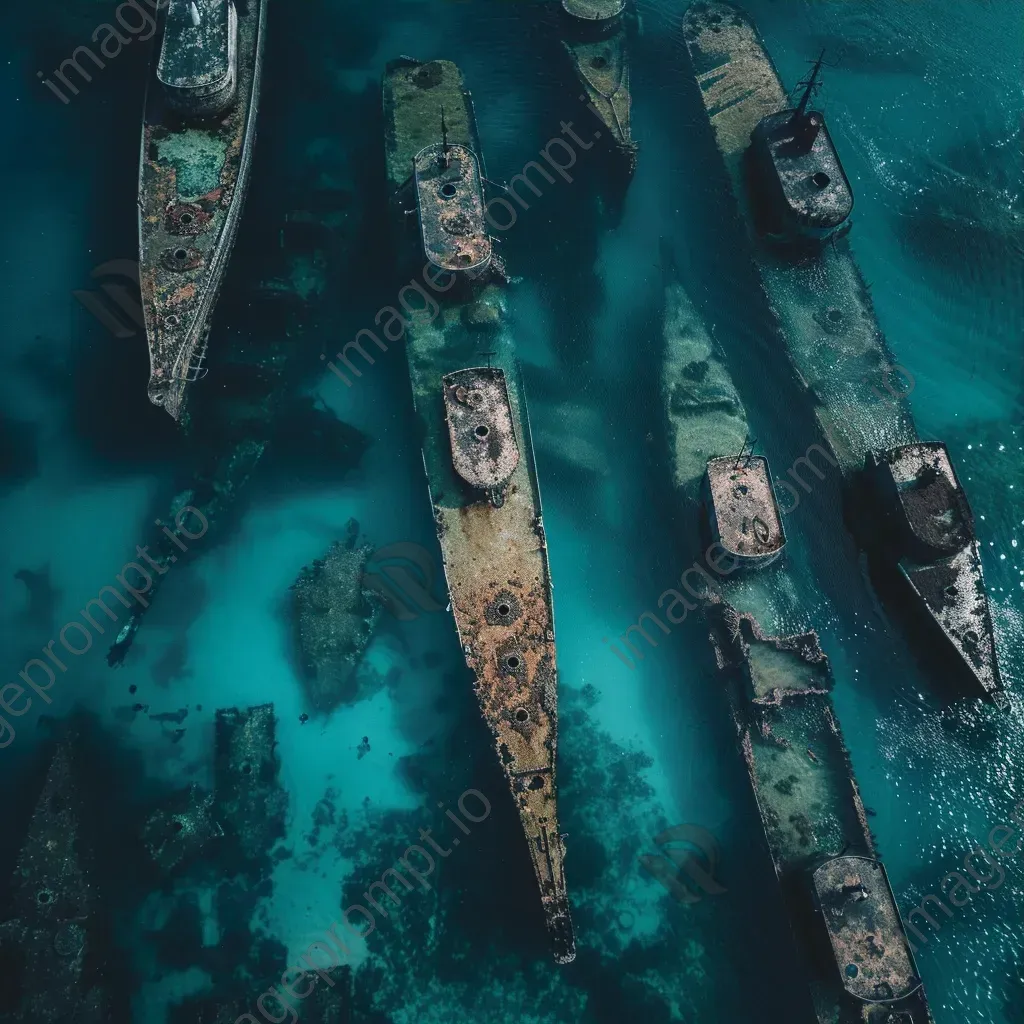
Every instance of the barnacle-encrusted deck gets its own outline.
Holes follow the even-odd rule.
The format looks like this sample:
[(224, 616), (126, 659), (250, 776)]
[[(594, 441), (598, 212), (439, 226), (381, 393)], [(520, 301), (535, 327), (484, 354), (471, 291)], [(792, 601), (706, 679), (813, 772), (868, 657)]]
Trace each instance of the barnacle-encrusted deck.
[(894, 563), (916, 605), (920, 605), (987, 696), (1004, 700), (994, 641), (994, 633), (972, 512), (943, 442), (920, 442), (868, 455), (867, 472), (880, 500), (878, 508), (886, 520), (885, 558)]
[(813, 880), (818, 908), (823, 918), (843, 986), (854, 999), (867, 1003), (903, 1000), (920, 988), (922, 983), (916, 972), (908, 942), (883, 865), (873, 858), (847, 855), (828, 859), (814, 871)]
[(710, 460), (706, 466), (709, 494), (709, 512), (713, 536), (739, 565), (757, 566), (764, 565), (779, 555), (785, 544), (785, 535), (780, 511), (777, 504), (766, 458), (759, 456), (729, 456)]
[(440, 144), (424, 148), (415, 156), (414, 167), (418, 210), (423, 248), (427, 259), (435, 266), (448, 271), (464, 271), (485, 266), (491, 257), (492, 245), (484, 219), (484, 202), (480, 170), (475, 154), (465, 146)]

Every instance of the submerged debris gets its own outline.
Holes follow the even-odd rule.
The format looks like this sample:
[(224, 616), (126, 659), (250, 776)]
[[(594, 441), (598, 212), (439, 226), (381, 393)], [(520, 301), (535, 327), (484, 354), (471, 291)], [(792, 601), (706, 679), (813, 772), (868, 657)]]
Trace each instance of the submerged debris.
[(302, 658), (303, 682), (313, 712), (328, 714), (343, 703), (352, 703), (356, 698), (355, 676), (364, 652), (372, 636), (381, 612), (381, 602), (376, 593), (364, 585), (364, 574), (372, 548), (357, 544), (359, 525), (351, 518), (346, 526), (346, 540), (334, 542), (323, 558), (304, 568), (291, 588), (297, 639)]
[(175, 794), (148, 818), (142, 832), (142, 839), (156, 865), (166, 874), (203, 853), (210, 841), (223, 836), (223, 830), (212, 814), (213, 797), (194, 784), (187, 789)]

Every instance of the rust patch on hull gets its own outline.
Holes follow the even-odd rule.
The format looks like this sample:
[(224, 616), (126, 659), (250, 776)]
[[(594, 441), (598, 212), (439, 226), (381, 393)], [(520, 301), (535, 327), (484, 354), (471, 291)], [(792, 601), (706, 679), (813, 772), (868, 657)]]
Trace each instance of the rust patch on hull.
[[(538, 882), (545, 915), (558, 962), (571, 962), (575, 954), (563, 866), (564, 844), (558, 828), (556, 779), (557, 685), (552, 597), (546, 541), (537, 491), (525, 461), (519, 460), (510, 478), (503, 503), (497, 507), (483, 491), (478, 499), (455, 505), (435, 499), (434, 510), (454, 617), (466, 660), (475, 677), (475, 689), (516, 801)], [(514, 427), (521, 437), (519, 413), (513, 407)]]
[[(575, 958), (575, 944), (564, 871), (565, 846), (558, 826), (556, 773), (557, 689), (552, 593), (547, 548), (524, 401), (512, 374), (514, 359), (502, 321), (501, 290), (494, 284), (472, 274), (459, 280), (434, 322), (414, 322), (407, 328), (407, 349), (413, 395), (423, 437), (423, 457), (455, 624), (484, 718), (490, 727), (522, 824), (556, 961), (567, 964)], [(442, 141), (441, 107), (449, 141), (477, 152), (475, 115), (458, 67), (446, 61), (421, 63), (405, 58), (389, 63), (383, 82), (387, 168), (393, 196), (407, 183), (417, 153)], [(474, 310), (490, 309), (486, 341), (473, 326)], [(479, 367), (480, 347), (489, 347), (495, 366)]]
[(176, 420), (180, 418), (187, 384), (206, 375), (203, 365), (210, 321), (235, 238), (248, 184), (260, 83), (267, 0), (249, 0), (246, 11), (238, 13), (238, 101), (225, 114), (205, 119), (185, 119), (172, 109), (156, 77), (156, 61), (147, 94), (140, 156), (139, 189), (140, 281), (150, 362), (149, 399), (162, 407)]

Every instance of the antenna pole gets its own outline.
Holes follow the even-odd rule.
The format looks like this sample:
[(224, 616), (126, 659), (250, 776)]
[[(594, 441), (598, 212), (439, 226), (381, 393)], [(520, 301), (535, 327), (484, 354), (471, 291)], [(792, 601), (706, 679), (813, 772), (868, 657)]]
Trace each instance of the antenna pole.
[(444, 108), (442, 103), (441, 108), (441, 119), (442, 141), (443, 145), (442, 154), (443, 164), (446, 169), (449, 165), (449, 148), (447, 127), (444, 114)]
[(805, 115), (806, 109), (815, 89), (819, 86), (817, 81), (823, 61), (824, 53), (824, 48), (819, 55), (813, 66), (810, 78), (804, 83), (799, 83), (807, 85), (801, 98), (798, 107), (793, 117), (793, 121), (800, 121)]

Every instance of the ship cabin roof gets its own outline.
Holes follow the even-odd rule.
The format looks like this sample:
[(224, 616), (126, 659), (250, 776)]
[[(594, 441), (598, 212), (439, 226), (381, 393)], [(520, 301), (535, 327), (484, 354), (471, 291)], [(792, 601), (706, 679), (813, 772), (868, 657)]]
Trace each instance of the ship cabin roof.
[(519, 463), (520, 451), (514, 428), (513, 416), (504, 372), (500, 368), (478, 367), (465, 369), (444, 376), (442, 381), (454, 468), (460, 477), (474, 488), (487, 491), (502, 487), (509, 480)]
[(850, 996), (864, 1003), (890, 1003), (907, 998), (921, 987), (902, 922), (883, 865), (873, 858), (850, 855), (830, 858), (819, 865), (813, 872), (812, 881), (817, 906), (823, 918), (843, 987)]
[(764, 172), (775, 176), (773, 193), (780, 191), (787, 215), (802, 227), (820, 231), (830, 231), (838, 227), (850, 216), (853, 206), (853, 193), (821, 112), (813, 110), (801, 114), (791, 109), (771, 114), (762, 119), (753, 132), (753, 140), (767, 158), (763, 163)]
[(625, 0), (562, 0), (562, 8), (572, 17), (587, 21), (602, 21), (614, 18), (621, 14), (625, 7)]
[(942, 442), (919, 442), (885, 451), (876, 457), (894, 487), (901, 515), (913, 536), (933, 552), (949, 556), (964, 547), (974, 536), (973, 517), (965, 494), (958, 481), (946, 447)]
[(781, 515), (772, 484), (767, 459), (760, 456), (731, 456), (709, 460), (706, 470), (712, 516), (718, 539), (727, 552), (737, 557), (761, 559), (779, 553), (785, 544), (785, 536)]
[(180, 100), (187, 103), (198, 98), (230, 92), (237, 74), (237, 12), (232, 0), (170, 0), (157, 68), (157, 78), (173, 101), (179, 93)]
[(484, 222), (484, 202), (480, 169), (476, 154), (466, 147), (442, 142), (426, 147), (418, 152), (414, 160), (414, 174), (422, 242), (425, 255), (429, 262), (440, 269), (451, 271), (468, 271), (486, 266), (492, 256), (492, 243)]

